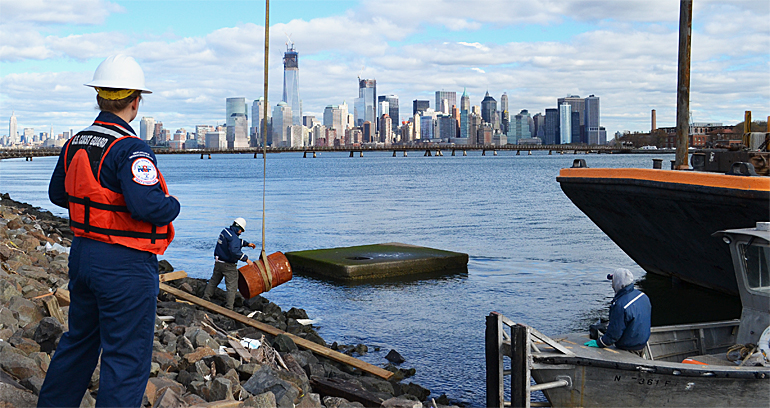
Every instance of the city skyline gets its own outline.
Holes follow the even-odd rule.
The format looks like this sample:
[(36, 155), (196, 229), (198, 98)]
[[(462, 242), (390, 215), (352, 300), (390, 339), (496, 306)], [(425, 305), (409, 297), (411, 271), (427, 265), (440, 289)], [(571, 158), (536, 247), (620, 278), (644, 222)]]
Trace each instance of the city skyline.
[[(486, 91), (499, 100), (504, 91), (508, 95), (510, 117), (525, 108), (533, 115), (555, 107), (554, 100), (572, 94), (602, 96), (601, 123), (610, 135), (619, 130), (648, 130), (650, 109), (655, 109), (660, 126), (675, 124), (678, 2), (597, 2), (579, 1), (514, 3), (489, 0), (480, 7), (457, 7), (457, 2), (431, 2), (427, 5), (396, 1), (385, 10), (372, 1), (305, 2), (279, 3), (271, 5), (270, 101), (281, 101), (286, 33), (303, 56), (301, 94), (303, 115), (322, 117), (325, 106), (346, 103), (353, 109), (358, 92), (356, 77), (377, 80), (377, 95), (399, 95), (401, 121), (411, 116), (413, 99), (435, 101), (435, 91), (461, 92), (466, 89), (473, 105), (479, 105)], [(225, 98), (245, 97), (248, 103), (261, 97), (264, 2), (109, 2), (90, 0), (73, 5), (42, 1), (20, 3), (3, 1), (0, 28), (6, 45), (0, 53), (0, 117), (8, 118), (14, 110), (19, 129), (34, 128), (36, 133), (53, 128), (56, 134), (85, 127), (94, 119), (94, 91), (81, 85), (89, 81), (101, 58), (120, 51), (135, 56), (144, 69), (152, 94), (146, 96), (139, 115), (153, 117), (169, 129), (221, 124), (225, 121)], [(746, 109), (763, 118), (770, 109), (770, 58), (766, 47), (770, 34), (765, 22), (770, 15), (770, 5), (761, 1), (718, 2), (694, 1), (691, 106), (694, 121), (738, 123)], [(746, 33), (743, 27), (759, 27)], [(139, 122), (131, 123), (138, 132)]]

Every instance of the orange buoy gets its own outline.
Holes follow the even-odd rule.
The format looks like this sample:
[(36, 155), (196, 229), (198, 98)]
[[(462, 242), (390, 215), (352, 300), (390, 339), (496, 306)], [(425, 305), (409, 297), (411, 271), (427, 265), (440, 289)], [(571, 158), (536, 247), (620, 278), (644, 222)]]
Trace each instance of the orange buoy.
[(282, 252), (275, 252), (267, 257), (269, 269), (269, 275), (265, 269), (262, 258), (252, 264), (254, 265), (245, 265), (239, 269), (238, 287), (241, 294), (244, 298), (248, 299), (267, 291), (292, 279), (292, 271), (288, 260)]

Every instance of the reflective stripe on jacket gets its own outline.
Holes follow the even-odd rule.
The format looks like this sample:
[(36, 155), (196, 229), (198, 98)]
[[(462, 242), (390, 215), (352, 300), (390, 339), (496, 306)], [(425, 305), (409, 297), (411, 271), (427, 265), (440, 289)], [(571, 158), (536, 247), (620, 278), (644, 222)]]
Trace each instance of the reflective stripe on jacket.
[(613, 344), (619, 349), (628, 350), (642, 350), (649, 339), (651, 331), (651, 304), (647, 295), (637, 289), (631, 284), (621, 289), (614, 297), (610, 307), (609, 320), (607, 331), (596, 343), (601, 347), (607, 347)]
[[(100, 182), (100, 174), (104, 160), (111, 148), (121, 139), (137, 137), (117, 124), (96, 121), (93, 125), (74, 136), (67, 144), (64, 156), (65, 186), (69, 202), (70, 226), (74, 235), (112, 244), (116, 244), (160, 255), (164, 253), (174, 236), (173, 225), (157, 226), (151, 223), (134, 219), (128, 209), (123, 194), (117, 193), (102, 186)], [(169, 193), (164, 179), (158, 170), (158, 180), (163, 193)]]

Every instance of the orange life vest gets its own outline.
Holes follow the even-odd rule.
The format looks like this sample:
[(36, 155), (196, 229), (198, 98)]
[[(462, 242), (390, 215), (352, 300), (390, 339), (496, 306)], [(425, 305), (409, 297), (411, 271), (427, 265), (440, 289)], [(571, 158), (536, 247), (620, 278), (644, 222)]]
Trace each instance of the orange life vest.
[[(64, 166), (65, 170), (65, 188), (69, 198), (70, 227), (75, 235), (107, 243), (120, 245), (139, 250), (162, 255), (174, 237), (173, 225), (159, 226), (132, 218), (123, 195), (112, 191), (102, 186), (100, 182), (100, 173), (104, 159), (114, 143), (128, 137), (137, 137), (116, 124), (96, 122), (90, 127), (80, 132), (70, 140), (66, 149)], [(168, 189), (162, 174), (158, 171), (158, 177), (161, 189), (168, 195)]]

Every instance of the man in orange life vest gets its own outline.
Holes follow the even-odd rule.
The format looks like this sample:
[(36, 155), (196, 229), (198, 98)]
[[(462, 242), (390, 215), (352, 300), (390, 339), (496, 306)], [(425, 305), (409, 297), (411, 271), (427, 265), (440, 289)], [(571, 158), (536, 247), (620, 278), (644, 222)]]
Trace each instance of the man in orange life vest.
[(96, 88), (100, 113), (92, 125), (72, 137), (63, 148), (49, 185), (49, 198), (53, 203), (69, 210), (70, 226), (74, 234), (69, 261), (70, 292), (69, 331), (63, 335), (51, 362), (38, 401), (38, 406), (79, 406), (101, 354), (100, 383), (96, 406), (140, 407), (149, 375), (159, 286), (157, 254), (162, 254), (174, 238), (172, 222), (180, 212), (180, 203), (170, 195), (163, 177), (156, 167), (156, 158), (147, 144), (136, 136), (129, 124), (137, 115), (142, 93), (151, 93), (145, 86), (143, 71), (133, 58), (116, 54), (102, 62), (94, 73), (93, 81), (86, 85)]

